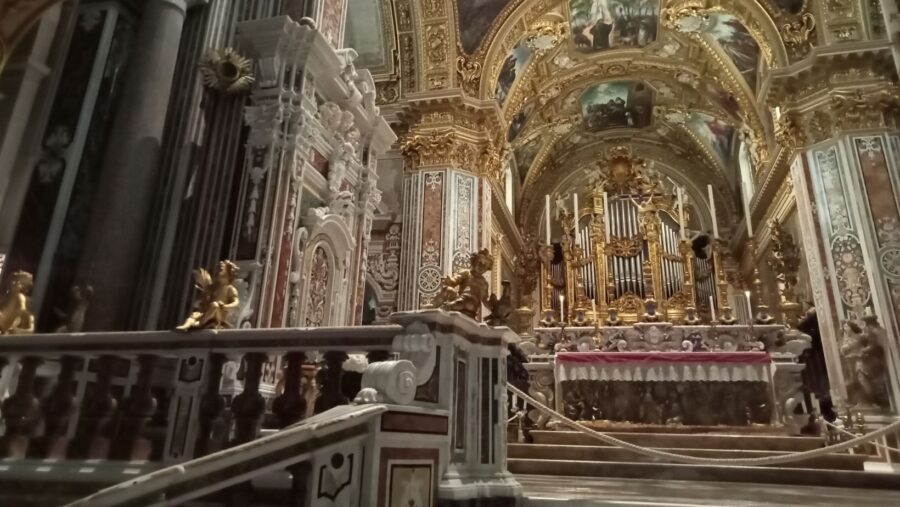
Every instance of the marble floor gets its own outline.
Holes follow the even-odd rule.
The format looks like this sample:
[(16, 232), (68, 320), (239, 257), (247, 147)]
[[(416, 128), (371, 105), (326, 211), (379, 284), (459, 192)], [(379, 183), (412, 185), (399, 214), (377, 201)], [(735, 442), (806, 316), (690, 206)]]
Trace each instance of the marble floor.
[(848, 489), (811, 486), (794, 486), (690, 481), (588, 478), (580, 477), (557, 477), (517, 475), (528, 499), (524, 507), (746, 507), (805, 506), (828, 507), (875, 507), (900, 506), (900, 491)]

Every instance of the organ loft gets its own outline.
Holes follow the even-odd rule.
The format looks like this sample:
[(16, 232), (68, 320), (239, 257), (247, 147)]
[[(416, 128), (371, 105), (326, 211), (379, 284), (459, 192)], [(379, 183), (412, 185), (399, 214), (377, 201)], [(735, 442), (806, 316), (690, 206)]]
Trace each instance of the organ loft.
[(599, 506), (638, 501), (647, 505), (900, 505), (900, 352), (900, 8), (884, 0), (0, 0), (0, 506), (258, 505), (392, 507), (536, 507), (564, 500)]

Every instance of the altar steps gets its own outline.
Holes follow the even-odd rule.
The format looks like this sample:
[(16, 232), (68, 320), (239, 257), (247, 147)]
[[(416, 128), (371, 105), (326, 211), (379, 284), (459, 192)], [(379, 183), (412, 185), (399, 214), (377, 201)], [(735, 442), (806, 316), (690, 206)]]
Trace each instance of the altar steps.
[[(722, 434), (706, 433), (702, 434), (680, 433), (630, 432), (603, 432), (612, 437), (644, 447), (663, 447), (677, 449), (710, 449), (800, 452), (823, 447), (823, 439), (816, 437), (796, 437), (780, 435), (736, 434)], [(584, 433), (573, 431), (530, 431), (534, 444), (576, 445), (590, 446), (603, 445), (600, 441)]]
[[(863, 464), (869, 457), (844, 453), (833, 453), (803, 461), (764, 467), (680, 464), (606, 445), (584, 434), (564, 431), (533, 431), (533, 444), (508, 444), (508, 468), (514, 474), (642, 479), (705, 481), (804, 485), (825, 485), (838, 487), (900, 490), (900, 474), (887, 474), (863, 472)], [(798, 452), (819, 448), (824, 444), (820, 438), (759, 435), (632, 433), (609, 433), (617, 438), (643, 446), (686, 455), (716, 458), (752, 458)]]
[[(618, 447), (596, 446), (535, 444), (509, 444), (507, 456), (511, 459), (548, 459), (582, 461), (617, 462), (668, 463), (665, 459), (640, 454)], [(776, 468), (798, 468), (848, 470), (862, 471), (866, 456), (846, 454), (829, 454), (808, 460), (783, 464), (771, 465)], [(734, 450), (674, 448), (656, 448), (663, 451), (699, 457), (717, 459), (731, 459), (756, 458), (787, 454), (783, 451)]]

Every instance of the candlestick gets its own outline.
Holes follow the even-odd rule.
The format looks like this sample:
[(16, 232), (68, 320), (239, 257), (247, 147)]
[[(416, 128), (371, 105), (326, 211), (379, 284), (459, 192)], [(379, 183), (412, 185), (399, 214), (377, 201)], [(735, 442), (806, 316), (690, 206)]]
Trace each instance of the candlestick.
[(717, 221), (715, 204), (714, 199), (713, 188), (710, 183), (708, 186), (708, 195), (710, 211), (712, 219), (712, 222), (714, 239), (719, 239), (719, 234)]
[(563, 295), (559, 295), (560, 309), (560, 323), (564, 323), (566, 321), (565, 317), (564, 308), (565, 296)]
[(752, 219), (750, 212), (750, 198), (742, 190), (744, 208), (746, 227), (747, 228), (748, 238), (753, 238)]
[(677, 187), (678, 211), (679, 219), (680, 235), (680, 239), (685, 240), (686, 239), (685, 226), (684, 214), (683, 203), (683, 192), (681, 187)]
[(745, 294), (748, 310), (748, 315), (751, 321), (753, 320), (753, 315), (751, 299), (751, 291), (747, 290), (746, 289)]
[(578, 194), (575, 192), (573, 192), (573, 213), (574, 221), (573, 219), (574, 227), (574, 239), (576, 244), (579, 244), (579, 217)]
[(597, 312), (596, 305), (596, 301), (592, 299), (591, 301), (592, 313), (594, 319), (596, 320), (597, 318)]
[(551, 244), (551, 235), (550, 212), (550, 196), (548, 193), (545, 197), (545, 232), (546, 244)]
[(714, 299), (712, 295), (709, 296), (709, 301), (711, 316), (711, 322), (715, 322), (717, 320), (714, 302)]
[(605, 235), (605, 241), (608, 243), (610, 239), (610, 212), (607, 192), (603, 192), (603, 202), (605, 217), (604, 215)]

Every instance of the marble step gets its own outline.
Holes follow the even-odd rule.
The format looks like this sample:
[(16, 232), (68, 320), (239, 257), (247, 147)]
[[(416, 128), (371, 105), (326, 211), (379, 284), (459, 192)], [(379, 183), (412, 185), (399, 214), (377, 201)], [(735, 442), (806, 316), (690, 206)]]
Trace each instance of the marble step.
[[(508, 457), (519, 459), (542, 459), (588, 461), (639, 462), (650, 463), (667, 463), (672, 461), (636, 453), (620, 447), (541, 444), (508, 444)], [(800, 468), (862, 471), (864, 462), (869, 458), (864, 455), (838, 454), (827, 454), (813, 459), (770, 466), (781, 468)], [(745, 450), (663, 448), (662, 448), (658, 450), (674, 453), (707, 458), (756, 458), (787, 453), (783, 451), (767, 451)]]
[(900, 474), (879, 473), (842, 470), (829, 470), (802, 468), (750, 467), (628, 462), (531, 459), (509, 458), (508, 470), (515, 474), (604, 478), (647, 479), (685, 481), (705, 481), (816, 486), (826, 485), (833, 487), (900, 490)]
[(885, 507), (900, 504), (900, 491), (874, 490), (828, 487), (824, 485), (808, 486), (725, 482), (683, 481), (672, 480), (574, 477), (565, 477), (518, 475), (515, 477), (523, 487), (526, 498), (524, 507), (721, 507), (726, 506), (757, 507), (805, 506), (828, 507)]
[[(606, 434), (624, 441), (646, 447), (681, 449), (707, 449), (799, 452), (823, 447), (823, 439), (816, 437), (803, 437), (756, 435), (645, 433), (619, 433), (614, 432)], [(530, 431), (534, 443), (539, 444), (574, 445), (604, 445), (601, 441), (583, 433), (571, 431), (542, 431)]]

